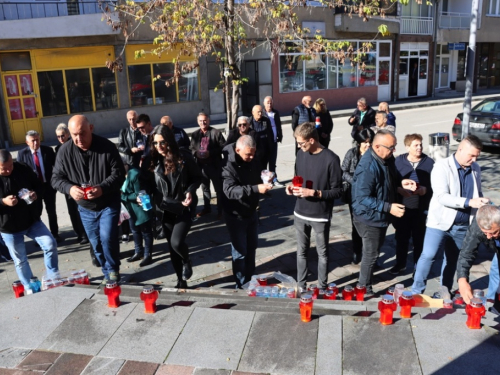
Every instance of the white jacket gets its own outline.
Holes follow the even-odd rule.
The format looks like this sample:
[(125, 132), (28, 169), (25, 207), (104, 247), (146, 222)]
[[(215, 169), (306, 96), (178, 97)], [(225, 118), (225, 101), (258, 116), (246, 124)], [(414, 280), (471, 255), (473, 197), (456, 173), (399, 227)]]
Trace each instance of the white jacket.
[[(431, 182), (433, 193), (428, 212), (427, 227), (433, 228), (445, 231), (449, 230), (452, 226), (456, 217), (457, 209), (464, 208), (466, 198), (461, 197), (461, 193), (460, 180), (454, 158), (454, 154), (447, 158), (437, 161), (431, 173)], [(481, 175), (480, 166), (475, 162), (471, 165), (474, 182), (474, 191), (473, 198), (483, 197), (481, 187)], [(470, 222), (472, 221), (477, 209), (472, 208)]]

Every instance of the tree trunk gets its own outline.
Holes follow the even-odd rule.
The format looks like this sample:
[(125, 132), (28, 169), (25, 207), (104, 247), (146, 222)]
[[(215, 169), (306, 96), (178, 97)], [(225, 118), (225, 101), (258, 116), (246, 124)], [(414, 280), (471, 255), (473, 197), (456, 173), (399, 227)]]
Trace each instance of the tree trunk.
[(239, 108), (239, 97), (240, 99), (239, 89), (240, 71), (237, 61), (235, 49), (234, 34), (234, 0), (226, 0), (226, 5), (227, 19), (226, 23), (227, 27), (225, 35), (225, 51), (227, 62), (227, 66), (230, 70), (224, 72), (225, 79), (226, 93), (225, 91), (226, 99), (227, 123), (228, 130), (233, 129), (236, 125)]

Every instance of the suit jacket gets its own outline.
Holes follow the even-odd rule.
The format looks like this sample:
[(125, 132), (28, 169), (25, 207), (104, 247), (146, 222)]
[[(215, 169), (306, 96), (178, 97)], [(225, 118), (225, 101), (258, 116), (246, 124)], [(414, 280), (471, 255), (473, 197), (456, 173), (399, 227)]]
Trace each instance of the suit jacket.
[[(272, 110), (274, 113), (274, 119), (276, 127), (276, 131), (277, 135), (276, 138), (276, 142), (277, 142), (281, 143), (282, 141), (283, 136), (282, 131), (282, 126), (280, 117), (280, 113), (276, 109), (272, 108)], [(264, 108), (262, 115), (269, 118), (265, 109)]]
[[(454, 158), (454, 154), (445, 159), (438, 160), (434, 165), (431, 175), (431, 184), (433, 192), (428, 211), (427, 227), (438, 229), (444, 231), (449, 230), (452, 226), (456, 217), (457, 209), (464, 208), (466, 198), (461, 197), (461, 191), (460, 180)], [(473, 198), (483, 197), (481, 186), (481, 175), (480, 166), (475, 162), (471, 165), (472, 171), (472, 176), (474, 180), (474, 191)], [(470, 218), (471, 223), (477, 209), (472, 208)]]
[[(45, 184), (50, 185), (52, 175), (52, 171), (55, 163), (55, 152), (51, 147), (47, 146), (41, 145), (39, 150), (41, 154), (43, 162), (44, 170)], [(32, 168), (32, 170), (36, 171), (36, 167), (34, 163), (32, 153), (29, 147), (26, 147), (18, 152), (17, 160), (22, 162), (26, 164)]]

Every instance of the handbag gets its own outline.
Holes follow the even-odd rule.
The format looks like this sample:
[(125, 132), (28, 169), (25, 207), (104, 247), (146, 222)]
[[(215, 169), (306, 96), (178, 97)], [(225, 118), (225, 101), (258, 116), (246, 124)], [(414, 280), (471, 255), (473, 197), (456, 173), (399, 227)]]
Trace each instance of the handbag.
[(183, 212), (185, 208), (185, 206), (179, 201), (178, 200), (167, 197), (162, 200), (162, 201), (159, 208), (163, 211), (167, 211), (173, 213), (177, 215), (181, 215)]
[(342, 188), (341, 201), (346, 204), (351, 204), (351, 185), (349, 182), (345, 181), (343, 181)]

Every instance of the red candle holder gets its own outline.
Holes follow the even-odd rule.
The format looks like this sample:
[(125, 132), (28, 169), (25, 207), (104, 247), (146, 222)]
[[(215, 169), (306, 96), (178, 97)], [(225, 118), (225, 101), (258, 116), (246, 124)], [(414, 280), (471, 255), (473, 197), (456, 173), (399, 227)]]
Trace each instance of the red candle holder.
[(292, 180), (292, 185), (295, 187), (302, 187), (304, 180), (301, 176), (294, 176)]
[(415, 301), (411, 292), (409, 291), (404, 291), (401, 296), (399, 300), (399, 304), (401, 308), (400, 312), (400, 316), (403, 318), (411, 318), (411, 310), (415, 305)]
[(329, 300), (335, 300), (336, 298), (336, 293), (335, 295), (334, 291), (330, 290), (326, 290), (325, 292), (324, 299)]
[(364, 301), (364, 297), (366, 293), (366, 286), (362, 285), (358, 283), (355, 288), (354, 293), (357, 302), (358, 301)]
[(335, 283), (331, 283), (327, 285), (327, 290), (329, 290), (333, 292), (333, 298), (331, 299), (336, 299), (336, 297), (338, 293), (338, 288)]
[(24, 287), (20, 280), (17, 280), (12, 283), (12, 287), (15, 295), (15, 298), (19, 298), (23, 296), (24, 296)]
[(153, 286), (151, 285), (147, 285), (143, 287), (143, 290), (140, 295), (140, 300), (144, 301), (145, 309), (145, 313), (149, 314), (153, 314), (157, 311), (157, 307), (156, 302), (158, 298), (158, 291), (154, 290)]
[(389, 287), (387, 291), (388, 296), (389, 295), (392, 295), (393, 297), (394, 293), (395, 288), (393, 287)]
[(312, 318), (313, 301), (312, 294), (310, 293), (306, 293), (301, 296), (301, 298), (299, 304), (301, 319), (304, 322), (310, 322)]
[(120, 301), (119, 297), (121, 293), (121, 287), (119, 286), (118, 285), (116, 281), (109, 281), (106, 285), (104, 292), (105, 294), (108, 298), (108, 306), (112, 308), (116, 308), (120, 306)]
[(323, 289), (319, 289), (317, 297), (317, 299), (325, 299), (325, 290)]
[(382, 325), (389, 325), (393, 323), (393, 314), (397, 307), (394, 301), (394, 297), (390, 295), (384, 295), (381, 301), (379, 301), (378, 306), (381, 315), (379, 320)]
[(312, 297), (313, 299), (317, 299), (318, 298), (319, 290), (316, 284), (312, 284), (308, 287), (308, 291), (312, 293)]
[(259, 284), (259, 285), (263, 286), (267, 286), (268, 279), (267, 276), (261, 276), (257, 279)]
[(354, 295), (354, 289), (352, 286), (348, 285), (343, 289), (342, 294), (343, 299), (347, 301), (351, 301), (353, 299)]
[(289, 288), (287, 294), (287, 298), (296, 298), (296, 293), (295, 288)]
[(477, 298), (472, 298), (469, 305), (466, 306), (465, 310), (468, 317), (467, 318), (466, 324), (469, 329), (481, 329), (481, 317), (485, 315), (486, 310), (483, 304), (481, 299)]
[(453, 301), (449, 299), (445, 299), (444, 301), (443, 299), (443, 308), (449, 309), (453, 309)]

